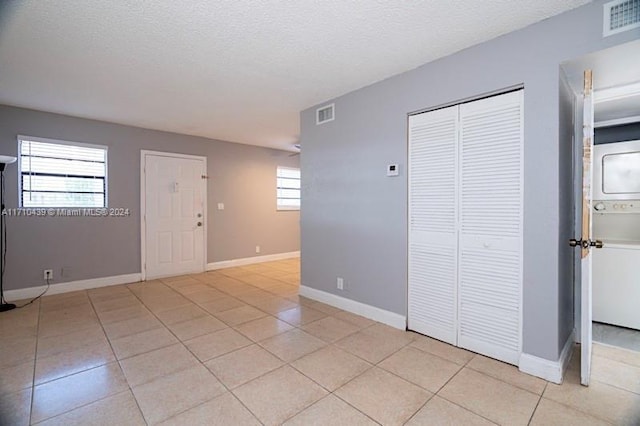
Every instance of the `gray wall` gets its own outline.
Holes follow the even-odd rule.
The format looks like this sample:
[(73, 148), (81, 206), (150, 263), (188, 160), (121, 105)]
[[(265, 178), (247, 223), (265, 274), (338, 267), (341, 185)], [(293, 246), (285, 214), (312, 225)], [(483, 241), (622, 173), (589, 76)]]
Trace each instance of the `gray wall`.
[[(568, 204), (559, 200), (571, 197), (572, 190), (560, 168), (568, 159), (560, 152), (559, 125), (559, 63), (586, 53), (638, 38), (640, 31), (631, 31), (602, 39), (602, 0), (465, 50), (335, 99), (336, 120), (316, 127), (314, 119), (315, 107), (301, 112), (301, 142), (304, 148), (302, 159), (304, 203), (301, 216), (303, 285), (333, 293), (400, 314), (406, 314), (407, 282), (407, 182), (405, 170), (407, 154), (406, 127), (407, 113), (472, 97), (520, 84), (525, 85), (525, 143), (523, 352), (551, 360), (557, 360), (568, 324), (564, 286), (572, 265), (564, 262), (568, 248), (560, 229), (568, 224)], [(386, 178), (384, 168), (387, 163), (400, 163), (401, 178)], [(336, 276), (345, 277), (347, 291), (336, 290)]]
[[(54, 283), (140, 272), (140, 149), (206, 156), (209, 176), (207, 192), (208, 204), (208, 263), (255, 256), (255, 245), (261, 245), (261, 255), (299, 251), (299, 211), (276, 211), (275, 173), (278, 165), (299, 167), (299, 157), (283, 151), (137, 128), (0, 105), (0, 154), (17, 156), (17, 134), (106, 145), (108, 149), (109, 206), (129, 208), (133, 214), (126, 218), (53, 217), (7, 217), (8, 247), (5, 289), (16, 289), (42, 285), (42, 269), (54, 269)], [(6, 168), (6, 206), (10, 208), (18, 205), (16, 164)], [(219, 211), (215, 208), (218, 202), (225, 203), (225, 210)]]

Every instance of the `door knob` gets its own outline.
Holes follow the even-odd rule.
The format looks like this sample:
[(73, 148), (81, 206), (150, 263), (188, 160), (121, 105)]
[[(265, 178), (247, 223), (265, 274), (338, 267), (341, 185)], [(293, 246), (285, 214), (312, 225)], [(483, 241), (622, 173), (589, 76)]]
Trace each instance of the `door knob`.
[(581, 240), (578, 240), (574, 238), (573, 238), (569, 240), (569, 245), (572, 247), (576, 247), (580, 245), (581, 245)]
[(603, 248), (603, 242), (599, 240), (594, 240), (596, 241), (590, 241), (590, 246), (592, 247), (599, 248)]

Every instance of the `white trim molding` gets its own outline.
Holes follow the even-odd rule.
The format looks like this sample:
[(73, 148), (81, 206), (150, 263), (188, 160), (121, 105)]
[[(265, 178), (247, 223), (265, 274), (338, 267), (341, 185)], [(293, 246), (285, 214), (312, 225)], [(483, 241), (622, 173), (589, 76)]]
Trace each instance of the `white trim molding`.
[(264, 262), (282, 260), (300, 257), (300, 251), (296, 251), (292, 252), (289, 252), (243, 258), (229, 260), (210, 263), (207, 264), (206, 269), (208, 271), (220, 269), (247, 265)]
[(300, 285), (299, 296), (306, 297), (335, 307), (385, 324), (398, 329), (406, 330), (406, 316), (398, 314), (376, 307), (359, 302), (323, 291)]
[(566, 341), (558, 360), (552, 361), (528, 354), (522, 353), (519, 363), (519, 370), (525, 373), (542, 378), (543, 379), (558, 384), (562, 383), (564, 374), (571, 358), (573, 352), (575, 336), (575, 329)]
[[(46, 295), (51, 295), (65, 293), (75, 291), (92, 289), (96, 288), (116, 285), (133, 283), (141, 281), (141, 273), (133, 273), (129, 274), (73, 281), (62, 283), (51, 284)], [(46, 285), (21, 289), (9, 290), (5, 291), (5, 297), (10, 300), (21, 300), (34, 298), (42, 293), (46, 289)]]

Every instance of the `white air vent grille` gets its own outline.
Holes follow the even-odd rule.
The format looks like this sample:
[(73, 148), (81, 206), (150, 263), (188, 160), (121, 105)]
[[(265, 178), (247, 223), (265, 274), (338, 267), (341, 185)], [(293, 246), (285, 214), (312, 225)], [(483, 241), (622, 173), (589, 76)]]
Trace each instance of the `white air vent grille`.
[(604, 5), (604, 28), (603, 35), (607, 36), (632, 29), (640, 27), (640, 0), (615, 0)]
[(326, 106), (316, 109), (316, 123), (317, 125), (332, 121), (335, 119), (334, 108), (334, 103)]

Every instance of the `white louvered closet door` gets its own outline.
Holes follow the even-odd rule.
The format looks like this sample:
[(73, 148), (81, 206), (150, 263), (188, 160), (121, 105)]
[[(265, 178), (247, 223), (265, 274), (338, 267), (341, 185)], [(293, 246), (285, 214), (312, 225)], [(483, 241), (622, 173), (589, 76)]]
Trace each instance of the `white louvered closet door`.
[(456, 345), (457, 319), (456, 285), (457, 279), (457, 202), (458, 107), (456, 106), (409, 117), (409, 237), (408, 328)]
[(509, 363), (517, 364), (521, 351), (522, 251), (523, 184), (523, 90), (460, 105), (460, 222), (458, 320), (458, 345)]

